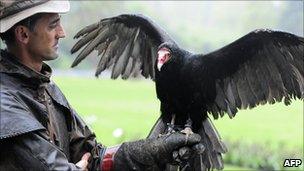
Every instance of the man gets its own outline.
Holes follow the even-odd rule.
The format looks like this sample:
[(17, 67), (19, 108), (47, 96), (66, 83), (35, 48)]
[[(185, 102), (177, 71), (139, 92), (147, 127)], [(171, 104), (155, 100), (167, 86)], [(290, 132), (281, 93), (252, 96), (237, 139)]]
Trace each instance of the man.
[(113, 148), (107, 148), (96, 142), (95, 136), (71, 107), (59, 89), (50, 79), (52, 69), (42, 61), (53, 60), (57, 58), (58, 41), (66, 36), (60, 21), (60, 13), (69, 12), (69, 5), (68, 1), (34, 0), (26, 0), (6, 1), (1, 0), (0, 14), (1, 38), (6, 44), (7, 48), (1, 51), (0, 61), (1, 87), (0, 140), (0, 170), (126, 170), (163, 170), (166, 164), (178, 161), (185, 161), (190, 157), (181, 155), (187, 153), (194, 153), (198, 151), (200, 136), (194, 133), (188, 137), (180, 133), (175, 133), (154, 138), (124, 143)]

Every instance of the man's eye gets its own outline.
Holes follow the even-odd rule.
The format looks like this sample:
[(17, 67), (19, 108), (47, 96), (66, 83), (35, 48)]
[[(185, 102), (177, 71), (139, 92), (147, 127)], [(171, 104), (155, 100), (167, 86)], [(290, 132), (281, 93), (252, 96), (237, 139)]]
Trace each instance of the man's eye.
[(48, 26), (51, 28), (56, 28), (57, 26), (57, 24), (52, 24)]
[(52, 28), (56, 28), (59, 24), (60, 26), (60, 21), (58, 21), (50, 23), (49, 27)]

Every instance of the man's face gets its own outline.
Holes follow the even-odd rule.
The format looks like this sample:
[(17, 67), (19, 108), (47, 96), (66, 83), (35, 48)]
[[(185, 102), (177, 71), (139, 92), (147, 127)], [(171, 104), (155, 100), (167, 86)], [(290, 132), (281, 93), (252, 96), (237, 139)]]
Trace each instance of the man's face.
[(58, 14), (50, 13), (46, 13), (39, 19), (38, 20), (34, 29), (34, 31), (29, 33), (29, 41), (28, 46), (30, 54), (35, 58), (38, 58), (38, 60), (45, 61), (56, 59), (58, 56), (58, 40), (65, 37), (65, 33), (60, 22), (60, 17)]

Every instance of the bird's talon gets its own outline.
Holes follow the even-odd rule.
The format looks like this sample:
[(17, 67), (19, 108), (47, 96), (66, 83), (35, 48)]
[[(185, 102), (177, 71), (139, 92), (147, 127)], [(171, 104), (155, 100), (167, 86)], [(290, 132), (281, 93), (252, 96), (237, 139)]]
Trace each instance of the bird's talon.
[(183, 133), (187, 135), (189, 135), (194, 134), (191, 128), (190, 127), (186, 127), (185, 129), (180, 132)]
[(186, 140), (185, 144), (189, 143), (188, 142), (188, 139), (189, 135), (193, 134), (193, 132), (191, 128), (190, 127), (186, 127), (185, 129), (181, 131), (181, 133), (186, 134)]

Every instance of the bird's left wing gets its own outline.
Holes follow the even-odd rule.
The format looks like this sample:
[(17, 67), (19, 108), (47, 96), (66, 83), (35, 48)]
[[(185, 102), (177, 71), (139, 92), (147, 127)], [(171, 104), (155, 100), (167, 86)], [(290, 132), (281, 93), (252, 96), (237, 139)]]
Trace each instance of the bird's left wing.
[(210, 74), (215, 84), (215, 99), (207, 105), (208, 110), (217, 119), (219, 115), (223, 116), (227, 112), (230, 118), (233, 118), (238, 109), (251, 108), (257, 106), (258, 104), (271, 103), (284, 100), (285, 104), (289, 104), (292, 98), (296, 98), (303, 99), (304, 95), (304, 64), (303, 50), (304, 48), (304, 38), (285, 32), (266, 30), (256, 30), (246, 35), (232, 43), (218, 50), (200, 57), (206, 67), (205, 71)]
[(95, 75), (97, 76), (106, 69), (112, 67), (112, 78), (116, 79), (120, 74), (123, 79), (127, 79), (130, 75), (135, 75), (140, 72), (146, 78), (150, 77), (154, 80), (154, 66), (156, 58), (158, 46), (165, 41), (173, 42), (173, 40), (158, 26), (150, 19), (142, 15), (123, 14), (115, 17), (103, 19), (97, 23), (95, 23), (84, 28), (77, 33), (74, 38), (82, 38), (71, 48), (71, 53), (74, 53), (83, 48), (74, 61), (72, 67), (77, 65), (94, 50), (97, 50), (100, 58)]

